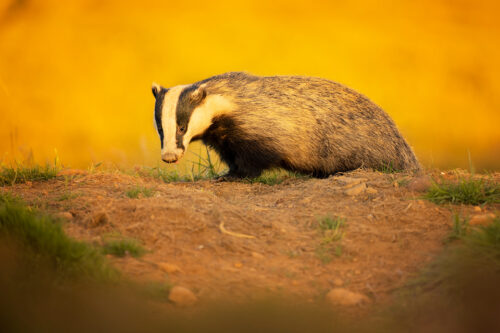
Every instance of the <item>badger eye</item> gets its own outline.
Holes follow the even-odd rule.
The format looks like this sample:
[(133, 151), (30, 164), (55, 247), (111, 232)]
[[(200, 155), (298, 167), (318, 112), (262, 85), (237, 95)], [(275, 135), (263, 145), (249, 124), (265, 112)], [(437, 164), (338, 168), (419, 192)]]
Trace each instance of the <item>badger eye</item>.
[(184, 133), (186, 128), (184, 127), (186, 126), (182, 126), (178, 127), (178, 129), (180, 133)]

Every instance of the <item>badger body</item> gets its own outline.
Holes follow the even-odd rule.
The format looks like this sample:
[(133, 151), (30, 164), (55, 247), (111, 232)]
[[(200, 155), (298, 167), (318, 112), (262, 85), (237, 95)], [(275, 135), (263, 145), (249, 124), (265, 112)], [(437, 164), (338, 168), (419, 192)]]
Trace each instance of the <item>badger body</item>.
[(377, 169), (389, 166), (398, 170), (419, 170), (419, 164), (412, 150), (399, 132), (391, 118), (379, 107), (364, 96), (338, 83), (316, 77), (288, 76), (276, 76), (262, 77), (239, 72), (232, 72), (215, 76), (190, 85), (178, 86), (168, 89), (153, 83), (153, 93), (156, 99), (155, 119), (162, 146), (162, 159), (167, 162), (174, 162), (181, 158), (190, 141), (199, 140), (212, 147), (229, 167), (229, 176), (240, 177), (256, 177), (265, 169), (277, 167), (321, 177), (362, 167)]

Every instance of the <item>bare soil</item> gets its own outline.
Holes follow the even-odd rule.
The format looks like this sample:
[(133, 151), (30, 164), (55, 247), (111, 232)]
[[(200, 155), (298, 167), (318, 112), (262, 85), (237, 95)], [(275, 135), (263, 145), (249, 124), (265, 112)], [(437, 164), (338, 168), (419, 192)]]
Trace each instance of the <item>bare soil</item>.
[[(29, 203), (65, 217), (69, 222), (64, 224), (66, 232), (74, 238), (97, 243), (114, 236), (138, 239), (149, 252), (139, 260), (130, 256), (122, 258), (110, 257), (110, 261), (132, 279), (163, 282), (190, 288), (201, 301), (225, 298), (247, 300), (266, 295), (292, 295), (311, 302), (323, 298), (331, 288), (341, 286), (368, 296), (371, 304), (386, 303), (394, 290), (402, 286), (440, 252), (451, 229), (453, 211), (471, 215), (498, 210), (498, 205), (481, 207), (463, 206), (438, 206), (422, 199), (422, 192), (413, 191), (412, 183), (423, 180), (406, 174), (387, 174), (363, 170), (324, 179), (289, 179), (278, 185), (272, 186), (258, 183), (206, 181), (165, 183), (155, 179), (108, 173), (77, 173), (49, 181), (15, 185), (11, 190)], [(332, 242), (330, 250), (325, 250), (324, 235), (318, 227), (318, 220), (327, 215), (345, 217), (342, 239)], [(155, 190), (150, 198), (127, 198), (126, 192), (137, 185)], [(369, 188), (356, 195), (348, 195), (344, 192), (356, 182), (362, 182)], [(455, 171), (441, 175), (450, 179), (459, 177)]]

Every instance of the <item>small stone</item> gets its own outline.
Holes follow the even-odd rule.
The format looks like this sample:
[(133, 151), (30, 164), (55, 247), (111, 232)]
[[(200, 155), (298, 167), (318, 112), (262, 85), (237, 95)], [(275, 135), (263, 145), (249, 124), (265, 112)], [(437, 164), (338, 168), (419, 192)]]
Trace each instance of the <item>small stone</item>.
[(172, 273), (176, 273), (181, 272), (181, 270), (177, 265), (163, 262), (157, 264), (160, 269), (165, 272), (170, 274)]
[(176, 305), (181, 307), (190, 306), (196, 303), (197, 302), (197, 298), (192, 291), (187, 288), (180, 286), (176, 286), (171, 289), (168, 299)]
[(480, 206), (474, 206), (474, 208), (473, 208), (475, 212), (481, 212), (482, 210)]
[(428, 190), (432, 184), (431, 178), (428, 176), (420, 176), (422, 177), (417, 177), (410, 181), (410, 182), (407, 187), (409, 191), (420, 192), (424, 192)]
[(63, 219), (69, 220), (73, 219), (73, 215), (69, 212), (61, 212), (57, 214), (57, 216)]
[(257, 252), (253, 252), (251, 253), (252, 257), (253, 257), (257, 259), (264, 259), (264, 255), (261, 254)]
[(356, 275), (360, 275), (361, 273), (361, 271), (359, 270), (355, 270), (354, 273)]
[(90, 227), (96, 227), (104, 225), (108, 223), (109, 223), (109, 218), (106, 212), (100, 212), (98, 213), (97, 213), (89, 220), (88, 225)]
[(344, 288), (334, 288), (326, 294), (326, 298), (331, 304), (335, 305), (346, 306), (351, 306), (360, 305), (364, 303), (367, 303), (371, 300), (366, 296), (359, 293), (353, 292)]
[(469, 222), (469, 225), (474, 226), (485, 226), (491, 224), (495, 218), (495, 215), (492, 213), (487, 213), (489, 214), (484, 214), (476, 215), (471, 218)]
[(333, 283), (335, 287), (339, 287), (343, 286), (344, 283), (342, 279), (338, 278), (335, 278), (333, 281)]
[(371, 187), (367, 187), (366, 192), (368, 194), (375, 194), (379, 192), (375, 189)]
[(365, 191), (366, 189), (366, 185), (365, 183), (361, 183), (349, 188), (344, 191), (345, 194), (351, 196), (355, 196)]
[(234, 265), (235, 268), (239, 268), (243, 267), (243, 264), (241, 262), (238, 262), (234, 263)]

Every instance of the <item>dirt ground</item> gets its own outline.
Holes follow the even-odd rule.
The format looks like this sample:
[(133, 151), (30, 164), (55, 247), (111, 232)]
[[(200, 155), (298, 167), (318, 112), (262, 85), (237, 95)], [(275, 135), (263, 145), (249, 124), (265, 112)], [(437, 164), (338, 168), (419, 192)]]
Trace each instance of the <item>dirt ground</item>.
[[(369, 171), (356, 171), (324, 179), (288, 179), (280, 184), (272, 186), (258, 183), (205, 181), (165, 183), (158, 180), (115, 173), (77, 173), (50, 181), (15, 185), (10, 190), (30, 204), (58, 214), (68, 220), (64, 227), (68, 234), (77, 239), (98, 243), (110, 237), (136, 238), (149, 252), (138, 260), (130, 256), (122, 258), (110, 257), (111, 262), (131, 278), (143, 281), (156, 281), (190, 288), (201, 302), (223, 298), (248, 300), (266, 295), (292, 295), (311, 302), (322, 298), (335, 286), (368, 296), (368, 305), (390, 301), (391, 293), (411, 278), (440, 252), (451, 229), (453, 211), (468, 215), (498, 211), (498, 206), (439, 206), (422, 199), (422, 190), (429, 179), (402, 174), (387, 174)], [(328, 215), (346, 219), (340, 230), (342, 238), (328, 243), (317, 222)], [(151, 197), (129, 198), (125, 192), (138, 186), (154, 189)], [(450, 179), (458, 177), (456, 171), (440, 175)]]

